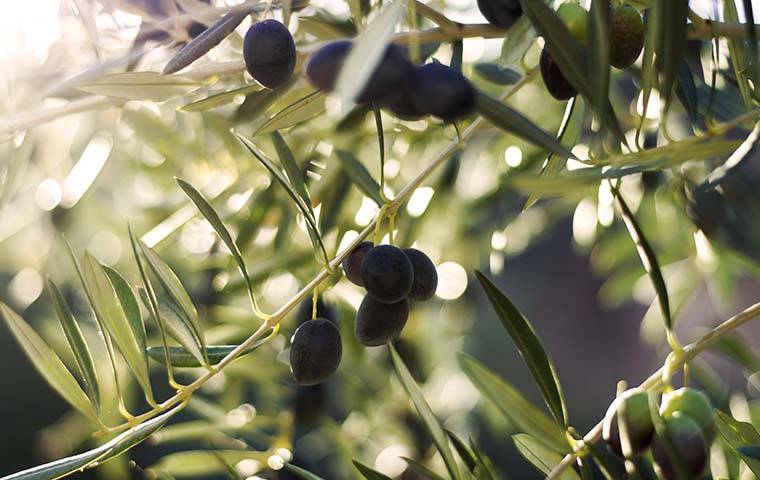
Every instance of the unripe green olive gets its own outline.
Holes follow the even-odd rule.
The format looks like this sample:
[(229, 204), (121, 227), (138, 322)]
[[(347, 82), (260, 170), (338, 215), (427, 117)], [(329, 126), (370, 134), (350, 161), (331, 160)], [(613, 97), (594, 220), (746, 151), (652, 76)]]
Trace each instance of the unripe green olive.
[(702, 392), (695, 389), (685, 387), (665, 394), (662, 399), (660, 410), (660, 414), (664, 417), (669, 417), (673, 415), (677, 412), (690, 417), (698, 424), (708, 444), (714, 439), (716, 434), (716, 427), (714, 415), (714, 410), (707, 396)]
[(634, 7), (627, 5), (620, 5), (612, 8), (610, 12), (610, 61), (611, 65), (617, 68), (627, 68), (635, 62), (644, 46), (645, 36), (645, 29), (643, 19), (639, 13)]
[[(664, 418), (665, 426), (665, 439), (655, 435), (652, 450), (652, 456), (661, 475), (665, 480), (679, 480), (678, 472), (669, 453), (675, 456), (678, 463), (683, 469), (682, 473), (688, 475), (688, 478), (699, 478), (708, 463), (708, 446), (700, 428), (691, 417), (675, 412), (670, 417)], [(672, 452), (668, 450), (665, 440), (669, 441)]]
[(624, 415), (625, 428), (630, 446), (632, 455), (637, 455), (648, 449), (654, 434), (654, 426), (652, 420), (647, 391), (638, 388), (634, 388), (626, 391), (619, 395), (611, 404), (604, 418), (603, 425), (603, 438), (608, 447), (613, 453), (622, 458), (625, 457), (621, 442), (619, 427), (619, 413)]
[(561, 5), (557, 10), (557, 15), (562, 21), (576, 40), (583, 45), (585, 45), (587, 38), (587, 32), (588, 12), (576, 2), (569, 2)]

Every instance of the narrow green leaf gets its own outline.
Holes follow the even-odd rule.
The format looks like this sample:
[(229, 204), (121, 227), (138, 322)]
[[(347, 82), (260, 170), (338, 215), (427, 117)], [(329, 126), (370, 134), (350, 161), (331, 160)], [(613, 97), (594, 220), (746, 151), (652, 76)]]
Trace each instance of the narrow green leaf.
[(436, 447), (442, 458), (450, 475), (453, 480), (458, 480), (462, 479), (460, 472), (449, 446), (446, 434), (429, 406), (425, 400), (419, 388), (403, 361), (398, 354), (393, 346), (390, 343), (388, 346), (393, 364), (399, 379), (415, 407), (424, 425), (430, 434)]
[(380, 108), (375, 105), (373, 108), (373, 112), (378, 140), (380, 167), (380, 184), (379, 189), (382, 190), (385, 185), (385, 146), (384, 131), (381, 112)]
[(745, 16), (745, 28), (747, 41), (749, 49), (749, 58), (747, 62), (748, 64), (749, 75), (753, 82), (756, 89), (760, 81), (760, 65), (759, 61), (756, 26), (754, 18), (753, 4), (752, 0), (743, 0), (743, 4)]
[(511, 385), (473, 358), (462, 354), (458, 358), (460, 367), (477, 389), (507, 418), (516, 425), (519, 430), (537, 438), (557, 451), (565, 452), (569, 450), (563, 431), (546, 414), (536, 407)]
[(171, 417), (181, 409), (175, 408), (152, 419), (146, 421), (120, 434), (108, 442), (96, 448), (83, 453), (45, 464), (7, 476), (2, 480), (54, 480), (82, 470), (94, 467), (123, 453), (146, 439), (168, 422)]
[[(747, 58), (745, 50), (745, 40), (741, 38), (731, 38), (726, 40), (728, 41), (729, 57), (732, 65), (737, 84), (746, 108), (749, 109), (753, 108), (752, 95), (752, 91), (749, 80), (745, 74), (748, 67), (746, 60)], [(734, 0), (722, 2), (723, 6), (723, 15), (726, 22), (740, 23), (736, 5)]]
[(661, 9), (656, 28), (658, 29), (661, 40), (658, 57), (661, 71), (660, 96), (664, 100), (665, 110), (669, 107), (672, 91), (677, 80), (681, 64), (686, 52), (687, 40), (687, 32), (688, 0), (669, 0), (657, 2), (657, 8)]
[(589, 56), (589, 63), (591, 94), (594, 110), (598, 112), (604, 111), (607, 107), (610, 76), (610, 57), (611, 53), (610, 42), (610, 2), (606, 0), (592, 0), (588, 18), (588, 28), (589, 36), (588, 40)]
[(303, 480), (325, 480), (320, 477), (300, 467), (294, 465), (290, 463), (285, 463), (283, 469), (287, 470)]
[(257, 309), (253, 287), (246, 265), (237, 244), (214, 209), (202, 194), (190, 184), (183, 179), (177, 178), (176, 181), (182, 189), (214, 229), (230, 252), (246, 284), (250, 301), (255, 311)]
[(443, 477), (437, 474), (419, 462), (413, 459), (406, 457), (401, 457), (408, 465), (415, 469), (427, 478), (433, 480), (445, 480)]
[(98, 416), (93, 405), (75, 379), (57, 355), (31, 327), (22, 318), (6, 305), (0, 302), (0, 314), (9, 329), (36, 369), (49, 385), (73, 407), (94, 422), (97, 422)]
[(391, 480), (391, 478), (386, 475), (379, 472), (367, 466), (356, 460), (352, 460), (352, 463), (365, 479), (370, 480)]
[(279, 111), (256, 130), (252, 136), (262, 135), (291, 127), (309, 120), (323, 113), (325, 109), (325, 102), (327, 94), (323, 91), (314, 91)]
[(163, 71), (164, 74), (171, 74), (183, 69), (205, 54), (210, 50), (216, 46), (235, 30), (236, 27), (245, 19), (252, 9), (250, 8), (242, 9), (238, 8), (229, 11), (216, 22), (196, 37), (191, 40), (170, 59)]
[[(180, 346), (169, 346), (169, 356), (172, 366), (182, 368), (191, 368), (203, 366), (203, 359), (198, 359), (196, 355), (185, 348)], [(209, 345), (206, 347), (208, 358), (208, 364), (213, 366), (217, 364), (237, 347), (237, 345)], [(166, 359), (165, 351), (163, 346), (154, 346), (148, 348), (147, 352), (150, 357), (159, 362), (165, 363)], [(256, 342), (241, 353), (240, 357), (248, 354), (254, 351), (271, 339), (272, 335), (268, 336)]]
[(501, 102), (481, 92), (477, 92), (477, 108), (480, 114), (496, 126), (538, 146), (548, 151), (567, 158), (575, 158), (570, 150), (551, 135), (536, 125), (520, 113)]
[(250, 84), (227, 91), (211, 95), (202, 99), (184, 105), (179, 109), (186, 112), (200, 112), (207, 111), (225, 105), (234, 101), (234, 99), (240, 95), (247, 95), (259, 91), (263, 89), (259, 84)]
[[(544, 475), (548, 475), (551, 471), (562, 459), (562, 455), (528, 434), (517, 434), (512, 436), (515, 445), (521, 455), (527, 460), (540, 472)], [(558, 478), (562, 480), (579, 480), (580, 478), (575, 471), (571, 469), (566, 469)]]
[(397, 24), (403, 16), (405, 11), (405, 1), (396, 0), (385, 7), (382, 11), (353, 42), (353, 46), (344, 62), (337, 79), (334, 94), (340, 100), (342, 112), (348, 112), (371, 76), (383, 55)]
[(567, 425), (567, 412), (559, 381), (554, 366), (545, 351), (532, 326), (522, 314), (498, 288), (485, 276), (481, 272), (476, 271), (477, 277), (485, 291), (491, 304), (508, 333), (513, 340), (537, 383), (546, 403), (556, 422), (563, 430)]
[(760, 445), (748, 445), (737, 448), (737, 451), (744, 456), (757, 460), (760, 460)]
[(470, 438), (470, 447), (477, 459), (478, 463), (475, 473), (477, 480), (497, 480), (501, 477), (497, 473), (495, 468), (491, 460), (474, 441)]
[(503, 43), (501, 49), (500, 58), (499, 60), (501, 65), (507, 67), (516, 64), (525, 54), (533, 43), (536, 38), (537, 34), (530, 21), (527, 16), (522, 16), (509, 28), (509, 33)]
[(310, 210), (312, 219), (314, 217), (309, 192), (308, 192), (304, 176), (291, 150), (280, 133), (275, 131), (270, 134), (281, 164), (290, 183), (301, 198), (303, 204)]
[(688, 62), (684, 59), (681, 64), (676, 85), (676, 93), (677, 97), (687, 113), (692, 125), (696, 125), (698, 118), (698, 103), (697, 90), (693, 75), (689, 66)]
[(458, 436), (449, 430), (445, 429), (446, 433), (458, 454), (470, 472), (474, 473), (477, 463), (477, 459), (467, 444), (462, 441)]
[(57, 315), (65, 334), (66, 339), (76, 361), (88, 398), (90, 398), (96, 410), (99, 412), (100, 406), (100, 393), (99, 384), (92, 356), (76, 320), (57, 286), (49, 277), (47, 280), (47, 289), (49, 294), (53, 301)]
[(618, 190), (612, 187), (615, 196), (621, 209), (621, 215), (629, 232), (629, 234), (634, 242), (641, 261), (652, 282), (654, 288), (657, 295), (666, 328), (671, 331), (673, 326), (667, 289), (655, 254), (638, 223), (634, 215)]
[(160, 284), (176, 305), (180, 307), (184, 318), (188, 320), (195, 336), (200, 342), (202, 347), (205, 346), (205, 336), (199, 320), (197, 311), (189, 295), (180, 281), (174, 272), (169, 266), (154, 250), (138, 240), (138, 245), (151, 270), (158, 279)]
[(145, 349), (141, 347), (144, 343), (135, 332), (132, 321), (127, 316), (127, 310), (134, 307), (127, 303), (123, 304), (104, 267), (90, 254), (86, 252), (83, 272), (87, 287), (92, 293), (91, 302), (97, 316), (102, 322), (121, 353), (130, 369), (148, 397), (152, 399), (152, 391), (145, 353)]
[(214, 450), (212, 445), (211, 452), (222, 466), (232, 480), (245, 480), (242, 476), (230, 463), (223, 455)]
[[(562, 145), (569, 149), (576, 145), (580, 139), (583, 131), (587, 108), (583, 99), (577, 96), (567, 102), (564, 116), (558, 132), (557, 138)], [(563, 170), (566, 164), (567, 157), (553, 153), (549, 153), (541, 169), (539, 176), (549, 177), (553, 177)], [(523, 208), (523, 212), (536, 203), (541, 197), (541, 193), (531, 193), (527, 199)]]
[(624, 472), (617, 468), (612, 462), (609, 453), (603, 450), (596, 444), (590, 442), (587, 446), (591, 455), (595, 461), (605, 479), (606, 480), (615, 480), (620, 478), (624, 478)]
[(519, 71), (509, 68), (504, 68), (497, 64), (489, 63), (476, 63), (473, 67), (476, 73), (491, 83), (499, 85), (512, 85), (517, 83), (523, 76)]
[(656, 26), (659, 21), (660, 10), (656, 3), (654, 6), (646, 11), (644, 19), (647, 26), (642, 58), (641, 86), (642, 108), (641, 116), (639, 126), (637, 130), (637, 145), (639, 141), (639, 136), (646, 121), (650, 97), (657, 80), (655, 53), (658, 48), (659, 38)]
[(200, 87), (202, 83), (190, 78), (173, 75), (163, 75), (158, 72), (131, 72), (108, 74), (73, 85), (76, 89), (89, 93), (129, 100), (151, 100), (159, 102), (168, 100), (174, 97), (186, 94)]
[[(182, 346), (182, 351), (193, 358), (195, 362), (202, 366), (205, 363), (204, 348), (195, 334), (191, 324), (182, 311), (171, 299), (163, 298), (157, 298), (158, 315), (167, 333)], [(139, 292), (142, 302), (149, 308), (151, 304), (147, 290), (140, 288)], [(155, 359), (153, 352), (154, 346), (146, 352)], [(165, 363), (165, 359), (159, 361)], [(154, 319), (158, 323), (159, 319)], [(159, 351), (164, 352), (163, 348)], [(205, 350), (207, 354), (209, 350)]]
[[(135, 294), (128, 282), (115, 270), (109, 267), (103, 266), (105, 271), (117, 296), (120, 305), (124, 313), (140, 351), (144, 352), (147, 347), (146, 342), (146, 332), (144, 323)], [(143, 354), (145, 361), (147, 364), (147, 354)]]
[(725, 441), (729, 448), (739, 455), (756, 477), (760, 478), (760, 460), (748, 455), (740, 449), (749, 445), (756, 445), (760, 444), (760, 435), (756, 429), (752, 424), (739, 421), (723, 412), (716, 410), (716, 421), (720, 435)]
[(370, 198), (380, 206), (385, 202), (380, 194), (380, 186), (371, 175), (361, 162), (354, 156), (350, 153), (339, 149), (335, 151), (337, 157), (341, 163), (344, 171), (354, 184), (358, 186), (366, 196)]

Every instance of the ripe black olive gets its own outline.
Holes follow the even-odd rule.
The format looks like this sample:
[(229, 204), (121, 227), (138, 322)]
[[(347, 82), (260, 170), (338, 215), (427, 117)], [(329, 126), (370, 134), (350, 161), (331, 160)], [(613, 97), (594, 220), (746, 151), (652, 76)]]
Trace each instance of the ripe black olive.
[(417, 69), (417, 94), (416, 99), (419, 110), (447, 121), (458, 119), (473, 112), (475, 108), (475, 91), (470, 82), (458, 71), (446, 65), (434, 61)]
[[(688, 416), (677, 412), (668, 418), (664, 418), (666, 430), (667, 439), (673, 449), (672, 453), (684, 469), (689, 478), (699, 478), (708, 463), (708, 447), (700, 428), (695, 421)], [(667, 480), (677, 480), (679, 476), (670, 456), (666, 445), (662, 438), (656, 435), (652, 447), (652, 456), (662, 476)]]
[(262, 85), (272, 89), (284, 84), (291, 78), (296, 62), (296, 50), (293, 38), (286, 26), (275, 20), (270, 19), (252, 25), (244, 36), (243, 53), (247, 70), (252, 77)]
[(405, 325), (409, 314), (409, 301), (405, 299), (395, 303), (380, 303), (368, 294), (362, 302), (357, 312), (355, 327), (355, 333), (358, 340), (364, 346), (377, 346), (382, 345), (396, 338)]
[(336, 370), (339, 366), (342, 354), (342, 345), (339, 331), (333, 323), (326, 319), (318, 318), (306, 322), (299, 326), (293, 335), (290, 351), (290, 367), (296, 381), (299, 385), (313, 385), (321, 383), (328, 379)]
[(395, 303), (407, 297), (412, 288), (414, 277), (412, 263), (403, 251), (397, 247), (390, 245), (378, 245), (365, 254), (361, 267), (362, 281), (370, 296), (381, 303)]
[(368, 241), (364, 241), (357, 246), (343, 261), (341, 265), (344, 271), (346, 278), (357, 286), (364, 286), (361, 276), (361, 265), (365, 255), (368, 252), (374, 247), (373, 243)]
[(413, 300), (424, 301), (433, 297), (437, 288), (438, 280), (437, 270), (433, 262), (426, 254), (419, 250), (412, 248), (403, 250), (412, 264), (413, 270), (413, 285), (408, 297)]
[(506, 29), (510, 28), (518, 18), (522, 17), (523, 11), (519, 0), (477, 0), (477, 4), (480, 11), (487, 21), (493, 25)]
[(552, 96), (558, 100), (567, 100), (575, 96), (576, 92), (574, 88), (562, 73), (559, 67), (554, 61), (546, 48), (541, 51), (540, 60), (540, 67), (541, 75), (547, 90)]

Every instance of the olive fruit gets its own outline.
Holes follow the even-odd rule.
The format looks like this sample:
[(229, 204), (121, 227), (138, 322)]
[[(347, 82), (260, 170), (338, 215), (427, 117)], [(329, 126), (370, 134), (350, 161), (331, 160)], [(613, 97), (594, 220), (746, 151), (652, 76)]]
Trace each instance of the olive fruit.
[(373, 243), (368, 241), (364, 241), (357, 246), (343, 261), (341, 265), (347, 279), (358, 286), (364, 286), (361, 275), (361, 265), (365, 255), (374, 247)]
[(575, 96), (576, 92), (574, 88), (562, 73), (558, 66), (554, 61), (545, 46), (540, 55), (540, 69), (542, 78), (546, 88), (552, 97), (558, 100), (567, 100)]
[(490, 23), (501, 28), (506, 29), (510, 28), (514, 23), (523, 13), (522, 7), (519, 0), (477, 0), (478, 7), (481, 13), (486, 19)]
[(395, 303), (381, 303), (368, 294), (363, 300), (356, 314), (355, 327), (355, 336), (361, 344), (367, 346), (377, 346), (382, 345), (396, 338), (405, 325), (409, 314), (409, 301), (405, 298)]
[(703, 392), (690, 388), (680, 388), (680, 389), (664, 394), (662, 400), (660, 408), (660, 414), (664, 417), (669, 417), (678, 412), (683, 415), (691, 417), (698, 425), (707, 441), (710, 442), (715, 438), (716, 432), (716, 427), (713, 408), (708, 398)]
[(643, 19), (639, 13), (634, 7), (627, 5), (613, 6), (610, 12), (610, 62), (612, 66), (623, 69), (628, 67), (635, 62), (644, 46), (645, 36), (645, 29)]
[(342, 345), (339, 331), (333, 323), (326, 319), (318, 318), (304, 323), (297, 328), (292, 338), (289, 358), (291, 370), (297, 383), (301, 385), (313, 385), (321, 383), (328, 379), (336, 370), (339, 366), (342, 354)]
[(327, 401), (325, 388), (325, 384), (318, 384), (307, 386), (297, 386), (295, 392), (292, 402), (293, 413), (296, 423), (306, 426), (311, 426), (317, 424), (324, 417), (327, 407)]
[[(359, 102), (379, 102), (391, 95), (414, 73), (414, 66), (410, 61), (405, 48), (391, 43), (386, 49), (378, 65), (372, 73), (358, 99)], [(352, 41), (342, 40), (330, 43), (322, 47), (313, 54), (306, 65), (306, 76), (315, 87), (329, 91), (333, 90), (343, 63), (352, 46)]]
[(291, 78), (296, 62), (296, 50), (293, 38), (286, 26), (275, 20), (270, 19), (255, 24), (250, 27), (245, 36), (243, 46), (243, 54), (247, 70), (252, 77), (262, 85), (268, 88), (275, 88), (285, 83)]
[(577, 3), (569, 2), (561, 5), (557, 10), (557, 15), (562, 21), (575, 39), (583, 45), (586, 45), (587, 35), (587, 22), (588, 12)]
[(398, 89), (380, 102), (380, 106), (390, 111), (395, 115), (400, 118), (408, 120), (416, 120), (429, 114), (419, 100), (420, 95), (424, 95), (424, 91), (421, 87), (420, 79), (418, 73), (418, 69), (414, 69), (414, 71)]
[(654, 430), (647, 391), (637, 388), (633, 388), (621, 393), (611, 404), (604, 418), (603, 425), (603, 438), (610, 451), (623, 459), (624, 454), (621, 442), (619, 428), (619, 413), (623, 413), (628, 439), (630, 443), (631, 452), (634, 456), (640, 454), (648, 448), (654, 435)]
[(691, 417), (675, 412), (672, 416), (665, 418), (665, 430), (664, 434), (672, 449), (670, 452), (665, 442), (659, 436), (655, 436), (652, 451), (653, 458), (662, 476), (667, 480), (678, 480), (679, 477), (669, 454), (675, 455), (679, 465), (683, 467), (684, 473), (690, 475), (686, 478), (698, 478), (704, 470), (708, 462), (708, 448), (699, 426)]
[(472, 85), (459, 71), (438, 62), (432, 62), (417, 69), (418, 92), (416, 99), (420, 111), (427, 113), (446, 121), (450, 121), (467, 115), (473, 112), (475, 108), (475, 91)]
[(418, 249), (410, 248), (402, 250), (409, 259), (413, 268), (413, 283), (412, 288), (408, 295), (409, 299), (421, 301), (430, 299), (434, 295), (437, 288), (438, 281), (438, 277), (435, 265), (427, 255)]
[[(338, 310), (332, 305), (320, 298), (317, 300), (316, 311), (316, 318), (323, 318), (328, 320), (337, 326), (339, 317)], [(312, 297), (308, 297), (300, 303), (296, 311), (296, 320), (298, 325), (313, 319), (313, 301)]]
[(407, 297), (412, 288), (414, 275), (412, 263), (403, 251), (397, 247), (390, 245), (378, 245), (365, 254), (361, 266), (361, 275), (363, 284), (370, 296), (379, 302), (386, 303), (395, 303)]

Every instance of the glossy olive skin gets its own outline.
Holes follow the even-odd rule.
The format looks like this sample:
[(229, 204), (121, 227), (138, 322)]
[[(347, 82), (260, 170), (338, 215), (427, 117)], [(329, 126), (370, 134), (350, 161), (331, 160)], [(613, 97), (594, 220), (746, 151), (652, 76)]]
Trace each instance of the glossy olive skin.
[(497, 26), (504, 29), (508, 29), (522, 16), (523, 12), (522, 7), (519, 0), (477, 0), (478, 9), (490, 24)]
[[(386, 49), (378, 65), (372, 73), (363, 90), (357, 100), (362, 103), (371, 102), (381, 102), (395, 92), (414, 72), (414, 67), (410, 61), (405, 48), (391, 43)], [(305, 71), (307, 77), (315, 87), (328, 91), (334, 90), (342, 65), (352, 46), (352, 41), (343, 40), (330, 43), (322, 47), (313, 54), (307, 63)]]
[[(673, 447), (673, 452), (679, 460), (689, 478), (699, 478), (704, 471), (708, 463), (708, 456), (709, 448), (696, 422), (689, 417), (676, 412), (672, 417), (664, 418), (666, 430), (665, 434)], [(652, 455), (656, 465), (663, 478), (667, 480), (678, 480), (679, 477), (669, 455), (665, 442), (659, 436), (655, 436), (652, 448)]]
[(547, 90), (551, 96), (558, 100), (567, 100), (575, 96), (577, 92), (574, 88), (562, 73), (558, 65), (555, 63), (546, 47), (545, 46), (540, 55), (540, 70), (543, 81)]
[(639, 13), (634, 7), (626, 5), (620, 5), (611, 8), (610, 15), (610, 43), (611, 47), (610, 56), (610, 61), (611, 65), (617, 68), (623, 69), (632, 65), (639, 56), (643, 48), (645, 40), (645, 28), (643, 20)]
[(362, 282), (369, 295), (379, 302), (384, 303), (396, 303), (406, 298), (412, 289), (414, 274), (411, 262), (404, 252), (397, 247), (390, 245), (379, 245), (370, 250), (364, 257), (361, 266)]
[(341, 264), (346, 278), (354, 284), (358, 286), (364, 286), (361, 275), (361, 265), (365, 255), (374, 247), (374, 242), (363, 241), (345, 258)]
[(438, 283), (438, 277), (435, 265), (429, 257), (423, 252), (417, 249), (411, 248), (403, 250), (406, 255), (409, 259), (413, 268), (413, 286), (407, 297), (412, 300), (422, 301), (427, 300), (433, 297), (436, 291)]
[(409, 301), (405, 299), (391, 304), (378, 302), (372, 296), (366, 295), (357, 311), (355, 325), (355, 334), (358, 341), (364, 346), (379, 346), (391, 341), (397, 337), (405, 325), (409, 314)]
[(293, 37), (283, 23), (271, 19), (251, 25), (244, 38), (243, 54), (247, 70), (252, 77), (263, 86), (273, 89), (286, 83), (292, 76), (296, 62), (296, 50)]
[(405, 120), (416, 120), (426, 116), (430, 113), (424, 107), (419, 100), (420, 95), (424, 95), (421, 85), (419, 75), (419, 69), (415, 68), (412, 73), (395, 92), (392, 93), (382, 100), (379, 105), (388, 110), (398, 117)]
[(433, 62), (422, 66), (417, 69), (417, 94), (416, 98), (418, 110), (446, 121), (452, 121), (468, 115), (475, 110), (475, 91), (471, 83), (458, 71), (446, 65), (437, 62)]
[(631, 449), (630, 453), (634, 456), (641, 454), (650, 446), (654, 435), (654, 431), (649, 403), (648, 394), (643, 389), (635, 388), (621, 393), (611, 404), (604, 418), (603, 425), (603, 438), (610, 451), (619, 457), (624, 459), (624, 453), (621, 443), (619, 427), (619, 412), (624, 412), (627, 431)]
[(298, 327), (293, 336), (290, 351), (290, 367), (296, 382), (300, 385), (314, 385), (324, 382), (338, 369), (342, 354), (342, 345), (339, 331), (333, 323), (326, 319), (318, 318), (304, 323)]
[(706, 440), (710, 442), (714, 439), (717, 432), (713, 408), (708, 398), (702, 391), (686, 387), (664, 394), (662, 400), (660, 410), (660, 414), (664, 417), (669, 417), (678, 412), (683, 415), (691, 417), (697, 424), (700, 428)]
[[(326, 302), (321, 298), (317, 299), (316, 318), (323, 318), (328, 320), (337, 326), (339, 325), (339, 312), (334, 306)], [(313, 302), (312, 297), (308, 297), (300, 303), (296, 311), (296, 316), (297, 326), (307, 321), (312, 320), (313, 308), (312, 306)]]

